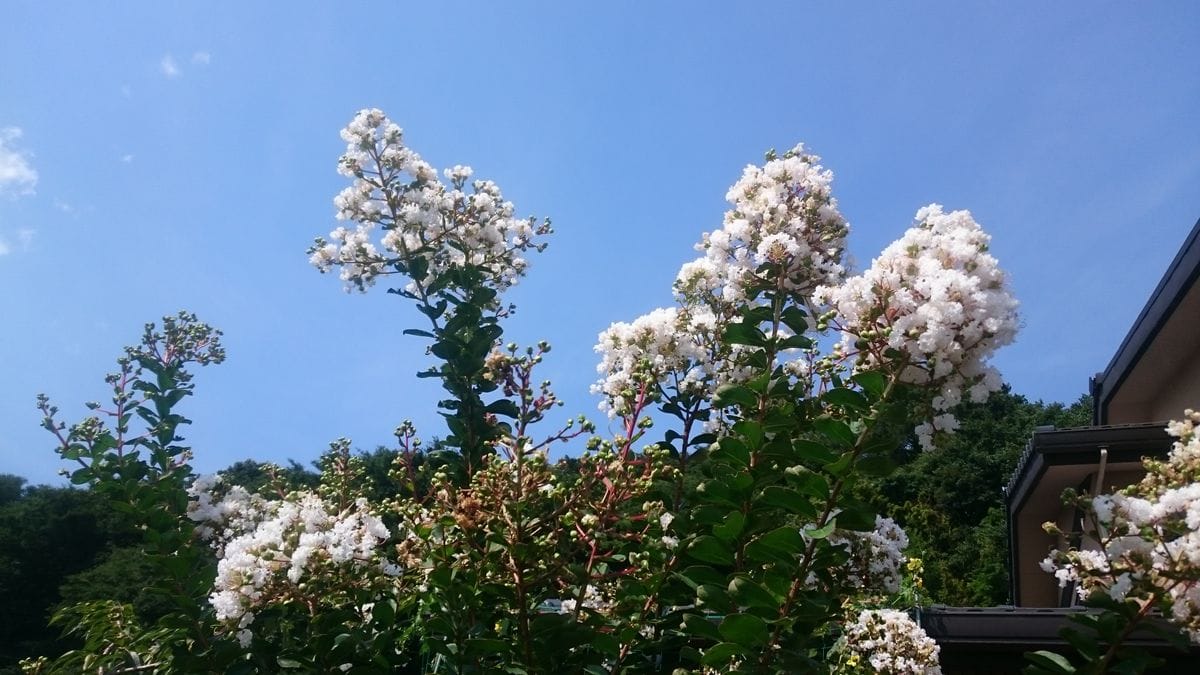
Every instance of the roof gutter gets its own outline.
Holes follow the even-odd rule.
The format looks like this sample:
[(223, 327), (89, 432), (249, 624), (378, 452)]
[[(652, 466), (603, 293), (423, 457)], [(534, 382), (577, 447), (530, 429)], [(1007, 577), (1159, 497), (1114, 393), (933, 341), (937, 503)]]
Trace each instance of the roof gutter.
[(1094, 422), (1098, 425), (1108, 424), (1108, 406), (1114, 395), (1156, 338), (1163, 326), (1200, 275), (1200, 220), (1198, 220), (1135, 321), (1105, 371), (1092, 378), (1091, 385), (1094, 407)]

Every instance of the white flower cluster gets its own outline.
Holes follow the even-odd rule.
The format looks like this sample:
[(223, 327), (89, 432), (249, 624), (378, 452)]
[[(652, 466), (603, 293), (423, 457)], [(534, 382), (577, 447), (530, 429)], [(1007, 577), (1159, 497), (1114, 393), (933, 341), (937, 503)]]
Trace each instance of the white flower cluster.
[[(820, 166), (818, 157), (806, 153), (800, 144), (780, 158), (770, 157), (763, 167), (748, 166), (739, 180), (726, 195), (733, 208), (725, 214), (723, 228), (705, 235), (696, 248), (705, 255), (682, 266), (673, 285), (682, 309), (658, 309), (629, 323), (617, 322), (601, 333), (595, 351), (601, 354), (600, 378), (591, 391), (604, 397), (599, 408), (614, 416), (628, 413), (643, 382), (654, 392), (659, 384), (681, 393), (711, 396), (723, 384), (745, 381), (752, 372), (742, 364), (743, 346), (720, 344), (720, 334), (739, 306), (748, 302), (748, 287), (766, 280), (759, 268), (770, 263), (775, 266), (768, 274), (785, 288), (804, 297), (820, 284), (835, 283), (844, 276), (841, 261), (848, 227), (831, 194), (832, 173)], [(807, 376), (807, 362), (789, 360), (786, 371), (796, 377)]]
[(630, 414), (643, 385), (647, 388), (646, 395), (653, 399), (660, 383), (670, 379), (681, 393), (702, 393), (710, 383), (714, 374), (712, 358), (715, 322), (711, 312), (704, 311), (694, 314), (671, 308), (660, 308), (638, 318), (631, 323), (616, 322), (600, 334), (594, 350), (602, 356), (596, 370), (603, 377), (591, 387), (592, 393), (603, 396), (599, 409), (609, 412), (610, 416)]
[[(545, 248), (535, 240), (551, 232), (549, 224), (513, 217), (514, 209), (492, 181), (476, 180), (466, 189), (473, 170), (460, 165), (444, 171), (448, 185), (439, 179), (437, 171), (404, 143), (402, 130), (377, 109), (361, 110), (341, 133), (348, 146), (339, 163), (339, 172), (354, 181), (334, 199), (338, 219), (353, 222), (353, 227), (337, 227), (327, 238), (318, 238), (309, 251), (311, 263), (324, 273), (337, 266), (348, 288), (366, 289), (381, 274), (395, 273), (401, 265), (407, 273), (423, 266), (434, 279), (449, 269), (473, 266), (481, 269), (490, 284), (499, 291), (514, 285), (528, 267), (523, 252)], [(413, 293), (422, 281), (418, 278), (407, 289)], [(383, 233), (376, 241), (376, 229)]]
[(807, 296), (817, 285), (838, 283), (844, 274), (841, 262), (848, 226), (831, 194), (832, 173), (821, 166), (819, 157), (806, 153), (802, 143), (778, 158), (770, 154), (764, 166), (747, 165), (741, 178), (731, 187), (726, 196), (732, 207), (725, 215), (722, 229), (704, 235), (697, 247), (705, 256), (682, 266), (675, 283), (676, 292), (687, 302), (702, 304), (738, 304), (747, 300), (747, 288), (759, 278), (758, 270), (762, 265), (773, 264), (772, 280), (778, 278), (784, 288)]
[(908, 614), (895, 609), (863, 610), (854, 621), (846, 625), (840, 646), (844, 655), (844, 662), (851, 668), (851, 672), (862, 672), (868, 665), (871, 672), (883, 675), (939, 675), (941, 671), (939, 660), (940, 648)]
[(581, 605), (577, 599), (569, 598), (561, 600), (561, 613), (574, 613), (581, 607), (597, 614), (606, 614), (611, 612), (614, 604), (611, 599), (605, 597), (597, 587), (589, 584), (585, 588)]
[(900, 239), (886, 248), (865, 273), (848, 279), (842, 285), (820, 287), (814, 297), (829, 304), (836, 313), (836, 325), (845, 333), (841, 349), (847, 355), (856, 354), (861, 367), (877, 367), (891, 361), (884, 353), (894, 350), (903, 356), (902, 380), (926, 386), (932, 391), (932, 419), (917, 429), (923, 447), (931, 447), (935, 431), (953, 432), (958, 423), (949, 412), (966, 395), (973, 401), (981, 401), (1001, 386), (1000, 375), (986, 362), (996, 349), (1013, 341), (1018, 327), (1017, 304), (994, 257), (987, 253), (990, 238), (966, 211), (945, 212), (935, 203), (916, 212), (916, 224)]
[(188, 517), (195, 523), (198, 536), (211, 544), (218, 556), (222, 555), (227, 541), (254, 529), (270, 510), (270, 503), (257, 493), (251, 493), (241, 486), (224, 486), (222, 477), (218, 474), (198, 476), (187, 491), (190, 498), (187, 510)]
[(1045, 571), (1054, 573), (1062, 587), (1073, 581), (1082, 600), (1098, 590), (1119, 601), (1129, 599), (1160, 602), (1162, 608), (1170, 607), (1168, 616), (1184, 628), (1194, 643), (1200, 644), (1200, 470), (1200, 438), (1195, 427), (1200, 423), (1200, 413), (1188, 409), (1183, 420), (1172, 422), (1166, 430), (1177, 439), (1166, 462), (1146, 461), (1148, 474), (1141, 482), (1117, 494), (1097, 496), (1091, 500), (1090, 509), (1094, 518), (1096, 547), (1082, 550), (1055, 551), (1041, 563)]
[[(216, 483), (210, 479), (202, 479), (193, 489), (194, 500), (189, 506), (189, 516), (209, 529), (211, 538), (219, 542), (217, 574), (210, 600), (219, 621), (237, 625), (240, 639), (248, 639), (249, 633), (244, 632), (253, 621), (255, 608), (292, 591), (308, 576), (332, 570), (366, 570), (369, 566), (385, 576), (399, 575), (399, 568), (382, 556), (379, 547), (391, 535), (381, 519), (372, 514), (366, 499), (359, 499), (350, 508), (340, 511), (331, 508), (316, 494), (304, 492), (291, 495), (288, 499), (269, 501), (238, 488), (231, 489), (224, 499), (214, 503), (208, 489)], [(247, 513), (238, 512), (241, 506), (249, 507)], [(215, 529), (224, 523), (224, 530)]]
[(908, 538), (904, 530), (891, 519), (876, 515), (875, 530), (869, 532), (837, 531), (828, 537), (831, 544), (844, 547), (850, 552), (850, 558), (845, 567), (837, 572), (839, 576), (848, 580), (851, 587), (889, 594), (899, 592), (903, 566), (907, 560), (903, 552), (908, 546)]

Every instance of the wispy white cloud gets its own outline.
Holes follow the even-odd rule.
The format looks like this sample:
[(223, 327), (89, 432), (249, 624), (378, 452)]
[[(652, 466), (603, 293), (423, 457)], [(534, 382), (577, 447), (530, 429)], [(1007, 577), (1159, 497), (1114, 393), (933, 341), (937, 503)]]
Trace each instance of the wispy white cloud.
[(34, 193), (38, 178), (38, 172), (30, 165), (27, 154), (13, 147), (13, 143), (22, 137), (22, 129), (14, 127), (0, 128), (0, 194), (7, 194), (15, 196), (30, 195)]
[(161, 73), (169, 79), (173, 79), (179, 77), (182, 73), (174, 57), (168, 53), (162, 57), (159, 64)]
[(16, 247), (23, 251), (29, 251), (37, 230), (30, 228), (21, 228), (16, 231), (15, 245), (8, 237), (0, 236), (0, 258), (16, 252)]
[(77, 210), (74, 206), (55, 198), (53, 205), (56, 209), (66, 214), (71, 215), (75, 214)]
[(123, 154), (119, 158), (122, 163), (128, 164), (133, 162), (134, 158), (134, 154)]
[(124, 98), (130, 98), (132, 94), (132, 87), (128, 84), (123, 84), (120, 88), (120, 92)]
[(211, 54), (206, 51), (195, 51), (191, 58), (191, 63), (199, 65), (208, 65), (211, 60)]

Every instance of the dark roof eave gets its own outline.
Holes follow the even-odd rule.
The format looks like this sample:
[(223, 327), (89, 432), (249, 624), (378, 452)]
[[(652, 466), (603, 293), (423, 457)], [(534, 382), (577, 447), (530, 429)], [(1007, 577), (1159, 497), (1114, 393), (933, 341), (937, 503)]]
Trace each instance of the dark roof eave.
[[(1075, 464), (1093, 464), (1098, 462), (1098, 447), (1109, 448), (1109, 461), (1113, 463), (1135, 461), (1144, 456), (1165, 457), (1171, 448), (1172, 439), (1166, 432), (1164, 422), (1037, 431), (1032, 435), (1005, 490), (1006, 521), (1011, 571), (1020, 557), (1020, 539), (1017, 535), (1018, 516), (1048, 467)], [(1010, 579), (1011, 598), (1015, 603), (1021, 596), (1020, 575), (1013, 573)]]
[(1188, 291), (1200, 276), (1200, 220), (1198, 220), (1116, 352), (1106, 369), (1092, 379), (1091, 390), (1094, 400), (1094, 423), (1107, 424), (1107, 407), (1113, 395), (1136, 365)]
[[(982, 647), (1004, 647), (1025, 648), (1037, 646), (1063, 646), (1067, 644), (1059, 634), (1071, 615), (1097, 611), (1079, 607), (1067, 608), (1039, 608), (999, 607), (969, 608), (936, 606), (919, 610), (920, 624), (933, 639), (943, 646)], [(1143, 627), (1134, 633), (1127, 642), (1130, 646), (1155, 647), (1168, 647), (1170, 643), (1157, 635), (1148, 627)], [(1158, 630), (1167, 625), (1161, 620), (1155, 618)]]
[(1096, 450), (1101, 446), (1108, 448), (1110, 462), (1138, 460), (1141, 456), (1164, 456), (1170, 449), (1172, 440), (1165, 430), (1166, 422), (1149, 422), (1136, 424), (1085, 427), (1059, 430), (1038, 431), (1034, 433), (1005, 490), (1007, 506), (1011, 514), (1018, 511), (1047, 465), (1082, 464), (1097, 462)]

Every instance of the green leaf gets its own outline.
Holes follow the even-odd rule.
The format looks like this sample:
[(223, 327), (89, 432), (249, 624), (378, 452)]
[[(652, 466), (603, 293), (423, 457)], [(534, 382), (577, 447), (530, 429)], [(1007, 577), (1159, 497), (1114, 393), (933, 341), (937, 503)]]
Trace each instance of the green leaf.
[(794, 486), (797, 491), (808, 496), (823, 500), (828, 499), (830, 490), (828, 480), (822, 475), (798, 465), (785, 470), (785, 475), (789, 484)]
[(812, 518), (816, 516), (816, 511), (809, 499), (795, 490), (779, 486), (769, 486), (759, 495), (758, 502), (765, 505), (782, 508), (790, 513), (800, 515), (806, 518)]
[(700, 662), (704, 665), (712, 667), (726, 665), (731, 658), (742, 655), (746, 652), (741, 647), (736, 644), (727, 642), (723, 642), (706, 649)]
[(372, 612), (372, 618), (375, 623), (386, 625), (390, 625), (394, 622), (396, 614), (396, 601), (388, 599), (376, 602)]
[(724, 542), (733, 542), (743, 530), (745, 523), (745, 517), (740, 511), (733, 511), (728, 513), (722, 523), (713, 528), (713, 534)]
[(694, 590), (705, 584), (718, 585), (725, 583), (725, 577), (712, 568), (707, 566), (689, 566), (677, 574), (681, 579)]
[(764, 644), (768, 637), (768, 626), (762, 618), (749, 614), (734, 614), (725, 617), (719, 627), (719, 631), (726, 640), (748, 647)]
[(732, 384), (727, 384), (718, 388), (714, 395), (714, 406), (721, 408), (735, 405), (739, 405), (745, 408), (752, 408), (758, 405), (758, 398), (756, 394), (748, 388), (742, 385)]
[(750, 451), (746, 444), (736, 437), (725, 437), (716, 442), (710, 449), (708, 457), (713, 461), (719, 461), (744, 467), (749, 465)]
[(412, 257), (407, 267), (407, 274), (415, 280), (419, 282), (423, 281), (428, 275), (428, 259), (420, 255)]
[(703, 526), (713, 526), (718, 524), (723, 521), (730, 509), (712, 504), (698, 504), (691, 512), (691, 519), (693, 523)]
[(743, 313), (744, 321), (746, 323), (760, 324), (772, 320), (774, 312), (772, 307), (765, 305), (747, 308)]
[(842, 476), (849, 470), (853, 462), (854, 456), (851, 452), (847, 452), (835, 461), (828, 464), (823, 468), (833, 476)]
[(696, 538), (687, 549), (688, 554), (694, 558), (701, 561), (721, 565), (728, 565), (733, 563), (733, 554), (731, 548), (719, 539), (713, 536), (704, 535)]
[(864, 455), (881, 455), (889, 457), (893, 456), (896, 450), (900, 447), (902, 440), (893, 434), (883, 433), (876, 433), (869, 437), (867, 441), (861, 445)]
[(876, 516), (875, 511), (866, 503), (854, 500), (848, 500), (843, 503), (843, 508), (838, 514), (836, 519), (839, 528), (854, 531), (869, 531), (874, 529)]
[(762, 426), (757, 422), (753, 420), (740, 420), (733, 425), (732, 431), (746, 440), (750, 447), (757, 448), (762, 445), (765, 435)]
[(791, 440), (782, 434), (772, 438), (763, 444), (758, 452), (759, 458), (775, 465), (789, 466), (794, 464), (795, 460)]
[(685, 631), (691, 635), (711, 640), (715, 642), (720, 642), (722, 638), (716, 624), (703, 616), (695, 614), (684, 614), (682, 620), (682, 625)]
[(473, 638), (465, 641), (465, 651), (469, 654), (504, 654), (508, 653), (510, 646), (509, 642), (504, 640), (492, 638)]
[(786, 326), (798, 335), (807, 332), (809, 328), (805, 312), (794, 305), (786, 307), (781, 314), (781, 319)]
[(778, 342), (776, 346), (778, 350), (797, 349), (809, 349), (814, 345), (813, 340), (805, 335), (796, 334)]
[(754, 485), (754, 475), (747, 469), (742, 469), (726, 477), (727, 482), (736, 495), (739, 508), (749, 495), (748, 494), (749, 489)]
[(876, 398), (882, 394), (886, 386), (886, 378), (882, 373), (875, 371), (865, 371), (853, 375), (850, 379), (861, 387), (867, 393)]
[(837, 387), (826, 392), (822, 397), (824, 401), (828, 404), (856, 410), (865, 410), (869, 408), (869, 404), (864, 396), (860, 392), (841, 387)]
[(446, 300), (441, 300), (433, 306), (418, 305), (418, 310), (433, 320), (440, 318), (447, 308), (447, 304)]
[(828, 417), (820, 417), (813, 420), (813, 426), (820, 434), (844, 447), (852, 447), (856, 439), (855, 434), (845, 422)]
[(728, 586), (729, 592), (740, 605), (763, 609), (776, 610), (780, 604), (776, 597), (762, 586), (744, 576), (737, 576), (732, 579)]
[(448, 361), (453, 361), (461, 355), (462, 351), (462, 346), (456, 342), (446, 339), (435, 343), (430, 348), (431, 353), (443, 360)]
[(734, 505), (729, 487), (719, 480), (706, 480), (697, 487), (697, 492), (702, 495), (705, 501), (729, 505)]
[(402, 334), (411, 335), (428, 338), (435, 338), (436, 336), (432, 333), (428, 331), (416, 329), (406, 329), (402, 331)]
[(838, 454), (833, 451), (824, 444), (809, 440), (799, 439), (794, 442), (793, 446), (794, 450), (801, 460), (806, 460), (813, 461), (820, 464), (825, 464), (834, 461), (838, 458)]
[(1075, 667), (1062, 655), (1048, 651), (1042, 650), (1025, 654), (1027, 660), (1046, 672), (1067, 674), (1076, 672)]
[[(766, 392), (771, 379), (771, 372), (763, 372), (753, 377), (745, 383), (746, 387), (756, 394), (762, 394)], [(752, 358), (755, 356), (762, 356), (761, 352), (749, 355), (751, 356), (749, 365), (759, 368), (766, 368), (765, 357), (761, 359), (764, 363), (760, 364), (751, 363), (757, 359)]]
[(827, 523), (824, 527), (818, 528), (806, 528), (805, 533), (807, 536), (813, 539), (823, 539), (829, 536), (836, 528), (837, 519), (836, 518)]
[(723, 612), (732, 608), (732, 604), (724, 585), (714, 585), (706, 584), (700, 586), (697, 590), (697, 597), (702, 604), (707, 608), (719, 612)]
[(733, 323), (726, 326), (724, 333), (724, 342), (731, 344), (738, 344), (756, 347), (763, 347), (766, 343), (766, 337), (758, 327), (752, 324), (742, 323)]
[(1093, 661), (1099, 658), (1101, 653), (1101, 647), (1099, 643), (1093, 635), (1086, 635), (1082, 632), (1068, 627), (1061, 630), (1060, 635), (1074, 648), (1089, 661)]
[(796, 527), (783, 526), (766, 533), (757, 538), (752, 544), (763, 546), (785, 553), (793, 555), (800, 553), (804, 549), (805, 541)]
[(516, 403), (508, 399), (501, 399), (489, 404), (486, 408), (486, 412), (492, 414), (499, 415), (515, 419), (520, 416), (520, 411)]

